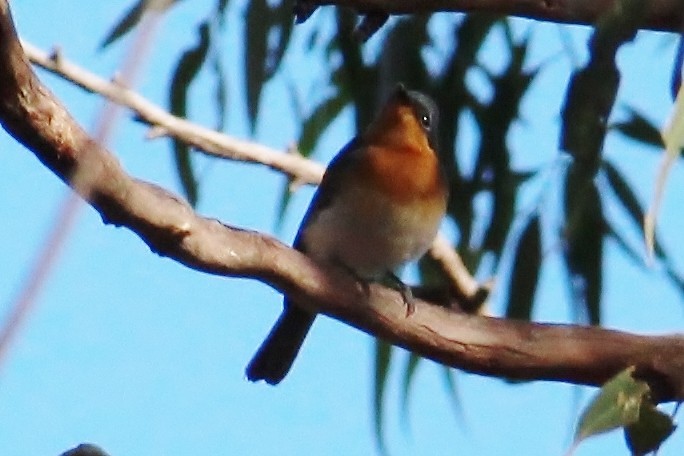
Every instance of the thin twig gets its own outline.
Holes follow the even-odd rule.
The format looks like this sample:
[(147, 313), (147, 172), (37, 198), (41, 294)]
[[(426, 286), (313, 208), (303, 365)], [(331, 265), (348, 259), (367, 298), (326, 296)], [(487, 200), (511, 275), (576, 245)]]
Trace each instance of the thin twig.
[[(355, 278), (339, 268), (319, 263), (263, 234), (233, 228), (200, 216), (183, 200), (156, 186), (130, 177), (111, 153), (88, 136), (61, 104), (40, 82), (32, 71), (17, 40), (10, 17), (7, 0), (0, 0), (0, 124), (59, 177), (89, 199), (89, 203), (102, 215), (104, 221), (133, 230), (154, 251), (200, 271), (227, 276), (252, 278), (276, 288), (312, 312), (320, 312), (443, 364), (481, 374), (516, 379), (554, 380), (582, 384), (599, 385), (629, 366), (636, 366), (637, 375), (650, 383), (656, 401), (684, 399), (684, 339), (681, 335), (663, 336), (643, 336), (595, 327), (530, 323), (459, 313), (415, 299), (415, 313), (407, 318), (402, 294), (376, 284), (361, 288)], [(87, 193), (70, 179), (80, 167), (94, 183)]]
[[(48, 53), (22, 40), (24, 51), (31, 62), (92, 93), (100, 94), (112, 101), (130, 109), (137, 118), (151, 127), (149, 137), (169, 136), (181, 141), (198, 150), (212, 156), (220, 158), (265, 165), (274, 170), (286, 174), (297, 186), (303, 184), (319, 184), (325, 168), (320, 164), (292, 151), (297, 149), (291, 145), (285, 153), (253, 142), (238, 139), (175, 116), (145, 98), (139, 94), (116, 83), (106, 80), (66, 59), (62, 53)], [(478, 309), (489, 293), (489, 285), (479, 285), (463, 264), (457, 253), (443, 234), (439, 234), (430, 252), (444, 270), (451, 283), (451, 288), (468, 302), (468, 309)]]
[(151, 137), (167, 136), (172, 137), (208, 155), (231, 160), (261, 164), (290, 176), (299, 182), (309, 184), (319, 184), (325, 168), (320, 164), (296, 154), (289, 154), (249, 141), (242, 140), (202, 126), (173, 115), (139, 94), (116, 83), (103, 78), (71, 62), (60, 53), (58, 58), (22, 40), (24, 51), (31, 62), (81, 87), (87, 91), (101, 95), (115, 103), (130, 109), (139, 120), (149, 125), (153, 128)]

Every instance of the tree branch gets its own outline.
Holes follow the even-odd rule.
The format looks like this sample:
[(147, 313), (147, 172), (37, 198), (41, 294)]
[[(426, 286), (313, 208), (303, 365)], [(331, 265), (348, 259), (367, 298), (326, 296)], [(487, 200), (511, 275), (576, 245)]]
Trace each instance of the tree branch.
[(67, 60), (57, 51), (49, 54), (22, 40), (25, 53), (31, 62), (75, 84), (89, 92), (102, 95), (113, 102), (130, 109), (140, 121), (154, 127), (152, 133), (154, 137), (165, 136), (174, 138), (210, 156), (265, 165), (275, 170), (282, 172), (304, 184), (319, 184), (325, 168), (320, 164), (295, 154), (285, 154), (280, 151), (255, 143), (235, 138), (175, 116), (133, 91), (113, 81), (107, 80)]
[[(657, 400), (684, 399), (684, 338), (680, 336), (647, 337), (591, 327), (526, 323), (464, 314), (418, 301), (415, 313), (407, 319), (402, 296), (398, 293), (375, 284), (367, 290), (342, 270), (315, 262), (300, 253), (265, 235), (226, 226), (215, 220), (200, 217), (182, 200), (159, 187), (128, 176), (113, 155), (91, 139), (33, 73), (16, 35), (6, 0), (0, 0), (0, 122), (10, 134), (29, 149), (60, 178), (87, 198), (106, 222), (131, 229), (156, 252), (197, 270), (217, 275), (254, 278), (287, 294), (310, 310), (320, 312), (444, 364), (476, 373), (518, 379), (543, 379), (593, 385), (600, 384), (627, 366), (633, 366), (655, 388)], [(69, 180), (76, 173), (87, 177), (87, 187)]]
[[(152, 127), (151, 131), (154, 137), (165, 136), (172, 137), (208, 155), (224, 159), (260, 164), (287, 175), (297, 184), (319, 184), (325, 168), (321, 164), (294, 153), (286, 153), (252, 142), (241, 140), (191, 122), (171, 114), (139, 94), (116, 83), (105, 79), (67, 60), (57, 51), (50, 54), (22, 40), (25, 54), (31, 62), (75, 84), (89, 92), (99, 94), (112, 101), (131, 110), (138, 120)], [(471, 275), (447, 239), (439, 233), (429, 253), (449, 279), (452, 289), (464, 301), (466, 309), (478, 310), (489, 294), (491, 287), (487, 284), (481, 285)]]
[[(616, 0), (597, 0), (593, 1), (581, 0), (298, 0), (296, 10), (301, 11), (300, 20), (305, 20), (317, 6), (332, 5), (349, 7), (364, 14), (424, 14), (441, 11), (450, 12), (478, 12), (517, 16), (544, 21), (593, 25), (607, 12), (613, 9)], [(640, 28), (654, 30), (680, 32), (684, 24), (684, 6), (681, 0), (645, 0), (648, 5)]]

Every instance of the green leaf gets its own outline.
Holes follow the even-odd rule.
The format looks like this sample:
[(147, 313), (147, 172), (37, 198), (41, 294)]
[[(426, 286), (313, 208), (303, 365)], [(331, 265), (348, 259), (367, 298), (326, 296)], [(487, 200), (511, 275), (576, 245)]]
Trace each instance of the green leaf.
[(627, 120), (615, 123), (610, 127), (615, 129), (630, 138), (648, 145), (660, 148), (664, 148), (664, 143), (660, 132), (658, 128), (641, 114), (631, 107), (628, 107), (628, 116)]
[(675, 270), (673, 266), (667, 263), (665, 272), (667, 277), (671, 280), (674, 286), (678, 288), (680, 293), (684, 295), (684, 278)]
[(408, 428), (408, 411), (410, 390), (419, 364), (422, 359), (421, 357), (411, 352), (409, 355), (403, 377), (401, 393), (401, 411), (403, 424)]
[[(642, 253), (641, 255), (631, 246), (627, 242), (615, 229), (607, 219), (606, 221), (607, 235), (610, 236), (623, 251), (635, 264), (643, 269), (648, 269), (648, 264), (644, 261)], [(660, 258), (663, 266), (665, 275), (671, 282), (678, 292), (684, 295), (684, 280), (674, 268), (671, 261), (663, 251), (662, 257)], [(656, 253), (662, 249), (659, 245), (656, 238)]]
[(564, 193), (565, 205), (565, 243), (564, 258), (569, 276), (570, 291), (575, 309), (586, 314), (589, 323), (596, 325), (600, 323), (600, 304), (602, 285), (603, 241), (606, 225), (604, 221), (600, 196), (592, 176), (593, 171), (584, 167), (572, 164), (567, 171)]
[(290, 181), (288, 180), (284, 184), (280, 199), (278, 202), (276, 210), (276, 217), (274, 230), (277, 232), (280, 232), (284, 216), (292, 196)]
[(271, 9), (272, 24), (269, 33), (276, 37), (269, 43), (268, 52), (268, 57), (266, 61), (266, 72), (268, 80), (274, 76), (280, 66), (281, 63), (288, 46), (292, 30), (294, 24), (291, 3), (285, 0), (281, 0), (280, 4)]
[[(319, 105), (315, 107), (311, 113), (303, 122), (297, 149), (300, 154), (306, 157), (310, 156), (315, 148), (321, 135), (334, 120), (338, 117), (340, 113), (348, 103), (348, 99), (340, 91), (322, 101)], [(280, 225), (291, 198), (290, 182), (288, 180), (284, 185), (281, 197), (278, 205), (276, 219), (276, 231), (280, 229)], [(300, 111), (296, 102), (295, 105), (295, 112)]]
[(584, 411), (581, 416), (575, 436), (575, 444), (587, 438), (619, 428), (631, 425), (638, 422), (641, 405), (648, 397), (650, 390), (648, 385), (644, 381), (633, 379), (634, 368), (630, 367), (624, 370), (604, 384), (598, 394)]
[(522, 98), (527, 91), (537, 72), (523, 69), (529, 43), (525, 40), (518, 44), (510, 43), (511, 59), (507, 68), (500, 75), (490, 76), (494, 89), (494, 94), (490, 103), (475, 112), (481, 132), (480, 149), (474, 178), (476, 187), (490, 187), (493, 198), (492, 216), (485, 235), (483, 246), (487, 251), (494, 253), (497, 263), (501, 254), (515, 216), (515, 203), (519, 187), (521, 181), (511, 168), (507, 139), (511, 127), (518, 116)]
[(620, 74), (615, 61), (617, 51), (622, 44), (633, 39), (643, 16), (645, 4), (642, 0), (622, 0), (615, 3), (612, 10), (602, 16), (589, 42), (590, 58), (588, 64), (574, 73), (569, 84), (562, 110), (561, 147), (583, 166), (594, 171), (598, 169), (606, 131), (606, 123), (615, 101), (620, 78)]
[(602, 67), (595, 65), (582, 68), (574, 73), (570, 82), (562, 110), (561, 147), (576, 160), (591, 170), (598, 166), (606, 132), (606, 121), (614, 103), (618, 88), (620, 75), (617, 69), (614, 65)]
[(225, 13), (229, 4), (229, 0), (217, 0), (216, 9), (215, 8), (218, 25), (222, 28), (225, 23)]
[(245, 54), (246, 87), (247, 101), (247, 111), (252, 131), (254, 131), (259, 102), (263, 85), (266, 81), (265, 63), (267, 55), (267, 41), (269, 25), (268, 19), (270, 11), (267, 0), (253, 0), (249, 3), (245, 23), (245, 41), (246, 45)]
[(646, 402), (641, 406), (638, 420), (634, 423), (627, 426), (624, 431), (626, 440), (629, 448), (634, 456), (641, 456), (657, 450), (661, 445), (674, 431), (676, 427), (673, 422), (670, 416), (657, 409), (657, 407), (650, 402)]
[[(170, 95), (170, 107), (173, 114), (180, 117), (186, 117), (187, 110), (188, 91), (191, 83), (194, 79), (205, 61), (209, 46), (209, 23), (203, 22), (198, 29), (200, 39), (196, 46), (183, 53), (175, 69), (172, 79)], [(173, 143), (175, 162), (183, 190), (189, 202), (193, 207), (197, 203), (198, 197), (197, 183), (192, 166), (189, 147), (183, 142), (174, 139)]]
[(139, 0), (123, 17), (111, 30), (99, 46), (100, 51), (105, 48), (126, 34), (138, 24), (146, 11), (151, 10), (158, 12), (162, 12), (171, 7), (180, 0)]
[(676, 97), (673, 111), (670, 115), (669, 121), (662, 131), (662, 136), (665, 147), (664, 154), (659, 166), (657, 178), (654, 187), (654, 193), (645, 219), (644, 226), (646, 243), (649, 255), (652, 257), (654, 253), (655, 232), (657, 219), (664, 196), (666, 183), (673, 167), (677, 159), (681, 156), (684, 145), (684, 86), (680, 86)]
[(614, 228), (609, 220), (606, 220), (607, 230), (606, 235), (611, 238), (636, 265), (645, 268), (646, 264), (643, 260), (643, 256), (638, 254), (635, 250)]
[[(611, 187), (615, 194), (637, 229), (644, 235), (644, 225), (645, 213), (636, 195), (627, 181), (613, 164), (606, 160), (603, 160), (601, 168), (605, 175)], [(657, 237), (654, 244), (656, 256), (664, 259), (666, 255)]]
[(220, 55), (216, 54), (213, 55), (211, 68), (213, 72), (216, 83), (214, 94), (215, 103), (217, 111), (217, 122), (216, 127), (217, 131), (222, 131), (225, 127), (227, 119), (227, 112), (226, 108), (228, 101), (228, 91), (227, 76), (221, 60)]
[[(441, 123), (439, 131), (440, 159), (447, 174), (450, 185), (450, 197), (448, 212), (458, 225), (462, 235), (459, 240), (459, 250), (470, 252), (473, 221), (476, 219), (473, 208), (473, 199), (477, 192), (474, 185), (461, 173), (460, 164), (454, 152), (459, 131), (460, 123), (456, 121), (467, 109), (475, 106), (476, 100), (466, 85), (466, 73), (479, 66), (478, 52), (495, 25), (503, 21), (500, 17), (486, 14), (467, 14), (455, 27), (453, 33), (453, 42), (459, 44), (450, 53), (436, 80), (432, 83), (441, 118), (455, 120)], [(466, 264), (472, 266), (471, 262), (466, 260)]]
[(348, 93), (353, 102), (356, 128), (358, 130), (365, 128), (373, 119), (377, 102), (375, 88), (378, 78), (378, 67), (368, 67), (363, 60), (361, 44), (352, 36), (356, 25), (356, 13), (345, 9), (337, 8), (335, 14), (337, 29), (332, 49), (338, 51), (342, 61), (342, 70), (339, 74), (338, 80), (334, 81), (336, 86), (341, 90)]
[(315, 148), (320, 137), (330, 124), (337, 118), (350, 100), (339, 91), (335, 91), (337, 92), (325, 99), (317, 106), (313, 110), (309, 116), (303, 121), (301, 132), (298, 143), (298, 150), (304, 157), (309, 157)]
[(375, 373), (374, 377), (375, 381), (374, 386), (374, 423), (376, 443), (380, 454), (386, 454), (385, 444), (382, 430), (384, 416), (383, 412), (384, 396), (387, 384), (392, 352), (392, 346), (376, 337), (375, 342)]
[(400, 81), (410, 88), (425, 88), (429, 86), (429, 74), (422, 53), (429, 43), (429, 36), (427, 32), (427, 27), (429, 16), (416, 16), (402, 19), (397, 21), (390, 27), (386, 26), (387, 31), (383, 41), (382, 51), (378, 59), (377, 64), (387, 76), (381, 79), (378, 90), (386, 91)]
[[(457, 119), (461, 111), (473, 102), (474, 98), (467, 89), (465, 81), (467, 72), (478, 65), (477, 57), (480, 49), (493, 27), (502, 20), (492, 15), (482, 14), (467, 14), (455, 29), (453, 40), (459, 45), (451, 53), (434, 84), (435, 91), (440, 96), (435, 98), (439, 108), (441, 118), (448, 119)], [(441, 158), (451, 182), (459, 182), (461, 178), (458, 164), (453, 149), (458, 131), (458, 122), (443, 122), (440, 126), (439, 142), (441, 147)], [(456, 217), (461, 221), (469, 221), (474, 217), (464, 208), (470, 199), (465, 197), (463, 203), (462, 217)], [(455, 193), (452, 188), (452, 193), (461, 195), (461, 193)], [(461, 202), (461, 197), (456, 202)]]
[(245, 72), (247, 100), (247, 111), (252, 133), (255, 128), (261, 95), (264, 85), (276, 73), (288, 44), (293, 24), (291, 4), (284, 0), (272, 8), (267, 0), (254, 0), (249, 3), (245, 21)]
[(507, 294), (508, 302), (506, 309), (506, 318), (530, 320), (541, 266), (542, 251), (541, 240), (541, 230), (539, 216), (535, 215), (528, 222), (518, 242), (514, 255), (514, 261)]
[(442, 378), (445, 391), (451, 401), (455, 414), (457, 418), (463, 419), (463, 411), (459, 399), (458, 394), (458, 390), (455, 377), (456, 371), (449, 367), (443, 366), (442, 371)]

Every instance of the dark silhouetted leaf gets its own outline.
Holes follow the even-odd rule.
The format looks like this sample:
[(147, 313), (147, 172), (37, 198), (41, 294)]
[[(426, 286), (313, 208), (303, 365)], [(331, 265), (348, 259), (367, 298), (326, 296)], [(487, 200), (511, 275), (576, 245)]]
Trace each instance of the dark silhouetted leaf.
[(451, 401), (453, 408), (456, 417), (462, 419), (463, 417), (463, 411), (459, 400), (458, 393), (455, 376), (457, 371), (449, 367), (444, 366), (442, 372), (442, 378), (445, 391)]
[(321, 135), (327, 128), (339, 115), (349, 101), (342, 93), (337, 92), (320, 103), (304, 121), (302, 127), (300, 137), (298, 143), (298, 149), (301, 154), (306, 157), (310, 156), (314, 149)]
[(586, 168), (597, 171), (606, 131), (606, 123), (615, 101), (620, 78), (615, 59), (618, 48), (624, 43), (633, 39), (642, 20), (643, 9), (645, 4), (642, 0), (622, 0), (616, 3), (612, 11), (603, 15), (597, 25), (589, 43), (590, 57), (588, 64), (574, 73), (569, 84), (562, 111), (561, 147), (571, 155), (579, 163)]
[(626, 136), (630, 138), (648, 145), (660, 148), (664, 148), (664, 144), (659, 129), (642, 115), (632, 108), (628, 108), (628, 119), (615, 123), (611, 127), (617, 130)]
[(139, 0), (124, 16), (113, 28), (108, 34), (99, 46), (100, 50), (105, 48), (123, 36), (139, 23), (146, 11), (151, 10), (158, 12), (164, 11), (172, 6), (180, 0)]
[[(205, 61), (209, 46), (209, 26), (206, 22), (199, 25), (199, 41), (195, 47), (184, 52), (175, 69), (172, 79), (170, 99), (171, 112), (180, 117), (185, 117), (187, 113), (187, 106), (188, 92), (190, 85)], [(196, 205), (198, 198), (198, 189), (192, 166), (189, 147), (184, 142), (173, 139), (173, 143), (176, 166), (184, 193), (192, 206)]]
[(246, 48), (245, 53), (245, 66), (247, 102), (247, 110), (251, 128), (254, 131), (263, 86), (274, 75), (278, 68), (288, 44), (293, 24), (291, 5), (288, 1), (282, 0), (278, 5), (271, 7), (267, 0), (254, 0), (249, 3), (246, 16), (245, 31)]
[(245, 54), (246, 87), (248, 115), (252, 131), (255, 127), (256, 117), (262, 88), (266, 80), (265, 64), (268, 50), (268, 33), (270, 26), (268, 19), (270, 12), (267, 0), (254, 0), (249, 3), (246, 17), (245, 30), (245, 41), (246, 45)]
[(637, 251), (617, 232), (611, 224), (610, 220), (606, 220), (607, 230), (607, 236), (609, 236), (637, 266), (644, 267), (645, 263), (643, 260), (643, 256), (639, 255)]
[(279, 67), (288, 45), (294, 23), (291, 3), (285, 0), (281, 0), (281, 3), (271, 9), (272, 24), (269, 33), (273, 39), (269, 41), (268, 54), (268, 58), (266, 62), (266, 72), (268, 80), (274, 76)]
[(422, 359), (421, 357), (413, 353), (409, 353), (408, 360), (403, 375), (401, 394), (401, 408), (402, 420), (405, 426), (408, 427), (409, 420), (408, 419), (408, 414), (409, 396), (412, 383), (419, 364)]
[(295, 4), (293, 10), (295, 17), (296, 23), (300, 24), (304, 22), (314, 13), (318, 6), (312, 2), (307, 0), (295, 0)]
[[(607, 235), (610, 236), (629, 258), (638, 266), (645, 270), (648, 269), (648, 265), (644, 260), (643, 255), (637, 252), (611, 225), (609, 220), (605, 220), (607, 231)], [(678, 290), (680, 294), (684, 295), (684, 280), (674, 268), (669, 258), (664, 254), (660, 260), (664, 267), (665, 276), (671, 281), (673, 286)]]
[(642, 456), (657, 450), (660, 446), (674, 431), (676, 427), (673, 422), (671, 417), (657, 409), (652, 403), (647, 401), (641, 405), (638, 419), (635, 423), (628, 425), (625, 429), (625, 438), (631, 451), (634, 456)]
[(434, 88), (432, 93), (440, 109), (440, 118), (454, 120), (441, 122), (439, 131), (440, 159), (446, 171), (450, 185), (450, 194), (448, 213), (457, 223), (462, 234), (459, 243), (459, 250), (470, 252), (470, 237), (472, 233), (472, 224), (476, 218), (473, 211), (473, 199), (476, 193), (475, 187), (461, 173), (454, 149), (456, 145), (456, 138), (459, 132), (459, 124), (456, 120), (468, 107), (472, 108), (476, 105), (475, 98), (466, 86), (466, 75), (472, 68), (480, 66), (477, 58), (479, 50), (495, 24), (503, 20), (492, 15), (482, 14), (467, 14), (454, 29), (454, 42), (459, 44), (451, 52), (436, 81), (431, 84)]
[(391, 345), (377, 338), (375, 340), (375, 373), (374, 396), (374, 422), (376, 442), (379, 451), (382, 455), (386, 453), (384, 439), (382, 430), (383, 428), (383, 409), (385, 389), (391, 361), (392, 347)]
[[(625, 209), (627, 213), (642, 236), (645, 236), (644, 224), (645, 214), (634, 192), (627, 182), (617, 169), (609, 161), (604, 161), (602, 165), (602, 169), (618, 199)], [(684, 281), (678, 272), (676, 272), (671, 261), (660, 242), (657, 235), (654, 232), (653, 247), (656, 256), (662, 263), (665, 269), (665, 273), (675, 287), (682, 293), (684, 293)], [(618, 234), (614, 232), (613, 235), (621, 248), (635, 260), (636, 264), (643, 268), (648, 266), (644, 259), (631, 249)]]
[(606, 121), (614, 103), (619, 81), (619, 73), (615, 66), (590, 66), (579, 70), (573, 75), (567, 93), (562, 112), (562, 118), (561, 147), (585, 166), (594, 170), (598, 165), (606, 131)]
[(492, 215), (484, 237), (483, 247), (488, 251), (494, 253), (497, 263), (515, 216), (515, 202), (520, 182), (517, 176), (511, 169), (509, 152), (506, 140), (511, 127), (518, 116), (521, 101), (536, 74), (536, 70), (530, 71), (523, 69), (528, 44), (526, 40), (518, 44), (510, 43), (511, 58), (508, 66), (501, 75), (490, 76), (494, 90), (494, 94), (490, 103), (475, 111), (481, 134), (480, 147), (474, 177), (476, 188), (485, 187), (490, 188), (493, 199)]
[(650, 390), (649, 386), (644, 382), (633, 378), (634, 368), (628, 368), (623, 371), (604, 384), (599, 393), (584, 411), (580, 419), (575, 436), (575, 444), (589, 437), (634, 424), (639, 418), (639, 412), (643, 402), (647, 400)]
[(514, 260), (507, 294), (508, 302), (506, 309), (507, 318), (530, 320), (540, 271), (542, 254), (540, 221), (538, 215), (534, 215), (528, 222), (517, 244), (514, 256)]
[(600, 324), (600, 302), (602, 286), (603, 242), (605, 226), (600, 196), (592, 177), (594, 171), (572, 164), (567, 171), (564, 193), (565, 205), (565, 243), (564, 258), (569, 275), (568, 279), (574, 306), (577, 311), (586, 315), (589, 323), (594, 324)]
[(684, 278), (668, 263), (666, 266), (666, 275), (678, 289), (679, 292), (684, 295)]
[(217, 0), (216, 10), (216, 14), (218, 21), (219, 26), (223, 26), (225, 23), (225, 15), (227, 8), (229, 4), (229, 0)]
[(354, 37), (361, 42), (365, 42), (379, 30), (382, 26), (386, 24), (390, 16), (388, 13), (381, 11), (373, 11), (363, 14), (360, 22), (354, 32)]
[(363, 60), (361, 44), (352, 36), (356, 25), (356, 15), (351, 11), (339, 8), (335, 12), (336, 23), (337, 27), (336, 38), (331, 44), (331, 50), (339, 51), (342, 61), (343, 71), (339, 73), (339, 79), (335, 82), (339, 89), (343, 89), (350, 95), (354, 107), (355, 121), (357, 131), (366, 127), (372, 121), (376, 108), (377, 100), (375, 89), (378, 77), (377, 67), (368, 67)]
[[(342, 93), (338, 92), (323, 100), (302, 123), (302, 129), (298, 143), (298, 152), (302, 155), (306, 157), (310, 156), (316, 146), (321, 135), (325, 130), (340, 113), (349, 101)], [(276, 221), (276, 230), (280, 230), (280, 225), (288, 205), (291, 198), (290, 182), (287, 182), (284, 187), (282, 195), (278, 205)], [(295, 112), (300, 110), (295, 102)]]
[[(644, 222), (645, 214), (643, 209), (631, 187), (615, 166), (605, 159), (602, 163), (602, 169), (618, 199), (634, 224), (643, 236), (644, 234)], [(660, 259), (665, 259), (666, 255), (656, 236), (654, 243), (655, 253)]]
[(408, 88), (422, 90), (429, 85), (429, 74), (421, 52), (429, 43), (429, 36), (427, 32), (428, 16), (418, 16), (397, 21), (387, 32), (383, 42), (382, 52), (378, 59), (377, 65), (382, 78), (380, 78), (377, 90), (382, 93), (386, 93), (394, 89), (397, 83), (404, 83)]
[(217, 112), (217, 123), (216, 128), (218, 131), (222, 131), (226, 125), (227, 117), (227, 112), (226, 108), (228, 101), (228, 87), (226, 73), (222, 65), (220, 55), (214, 55), (212, 59), (212, 63), (211, 67), (215, 78), (216, 84), (214, 95)]

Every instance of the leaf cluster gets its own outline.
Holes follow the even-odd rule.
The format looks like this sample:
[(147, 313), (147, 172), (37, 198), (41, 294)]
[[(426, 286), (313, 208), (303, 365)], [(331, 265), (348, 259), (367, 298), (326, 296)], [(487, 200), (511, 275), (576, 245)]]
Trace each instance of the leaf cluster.
[[(606, 242), (613, 241), (642, 267), (643, 259), (626, 235), (613, 226), (605, 211), (606, 201), (620, 208), (636, 232), (643, 236), (644, 209), (628, 179), (603, 154), (606, 135), (614, 131), (655, 147), (663, 145), (657, 129), (638, 112), (629, 109), (625, 120), (609, 125), (621, 77), (615, 58), (620, 46), (634, 38), (645, 3), (638, 0), (621, 0), (597, 25), (588, 43), (589, 61), (570, 75), (561, 115), (561, 133), (558, 150), (548, 151), (550, 156), (568, 156), (560, 182), (549, 182), (562, 192), (562, 208), (557, 217), (546, 217), (549, 205), (540, 194), (532, 209), (521, 210), (519, 202), (528, 182), (544, 180), (546, 168), (516, 170), (513, 158), (522, 151), (511, 149), (508, 139), (513, 127), (520, 121), (521, 103), (532, 87), (541, 67), (531, 68), (527, 63), (532, 35), (515, 39), (511, 22), (505, 17), (481, 14), (439, 16), (441, 31), (449, 40), (434, 39), (435, 16), (415, 16), (389, 21), (367, 45), (354, 38), (357, 19), (353, 12), (340, 8), (316, 12), (303, 51), (320, 54), (325, 71), (310, 102), (296, 108), (300, 121), (298, 152), (310, 157), (326, 130), (347, 108), (352, 110), (357, 131), (367, 125), (384, 96), (399, 82), (428, 94), (437, 102), (442, 121), (439, 134), (440, 153), (450, 186), (448, 216), (458, 231), (453, 243), (469, 269), (484, 277), (498, 277), (507, 317), (528, 320), (534, 317), (535, 295), (544, 266), (545, 253), (560, 246), (570, 301), (578, 322), (600, 325)], [(290, 3), (283, 0), (256, 0), (249, 2), (244, 13), (244, 74), (245, 112), (253, 132), (264, 109), (260, 102), (265, 85), (279, 75), (285, 54), (292, 46), (293, 17)], [(224, 126), (227, 85), (219, 41), (229, 1), (217, 0), (212, 14), (197, 26), (198, 43), (180, 52), (169, 95), (169, 110), (180, 116), (188, 115), (189, 87), (202, 69), (209, 69), (216, 84), (215, 106), (219, 129)], [(391, 365), (396, 353), (388, 344), (377, 340), (374, 395), (375, 431), (382, 449), (383, 404)], [(197, 203), (199, 185), (187, 145), (174, 141), (172, 147), (178, 175), (190, 203)], [(107, 36), (102, 47), (110, 45), (138, 23), (145, 9), (156, 3), (139, 0)], [(497, 34), (504, 38), (500, 53), (504, 68), (494, 71), (481, 62), (481, 52), (488, 39)], [(410, 353), (402, 369), (402, 400), (406, 411), (413, 378), (422, 360)], [(657, 238), (654, 252), (674, 287), (684, 293), (684, 284)], [(421, 280), (433, 284), (449, 283), (425, 258), (420, 265)], [(640, 418), (620, 421), (631, 429), (628, 435), (633, 449), (652, 448), (639, 445)], [(468, 80), (472, 74), (483, 75), (489, 96), (483, 98)], [(455, 373), (445, 368), (443, 374), (445, 389), (455, 398)], [(460, 150), (463, 136), (474, 131), (477, 139), (472, 150)], [(640, 414), (658, 414), (639, 391)], [(289, 201), (289, 186), (283, 187), (281, 217)], [(464, 167), (463, 155), (473, 156), (472, 167)], [(164, 10), (174, 6), (178, 0), (155, 6)], [(297, 88), (292, 88), (291, 98), (298, 101)], [(579, 440), (591, 432), (580, 431)]]

